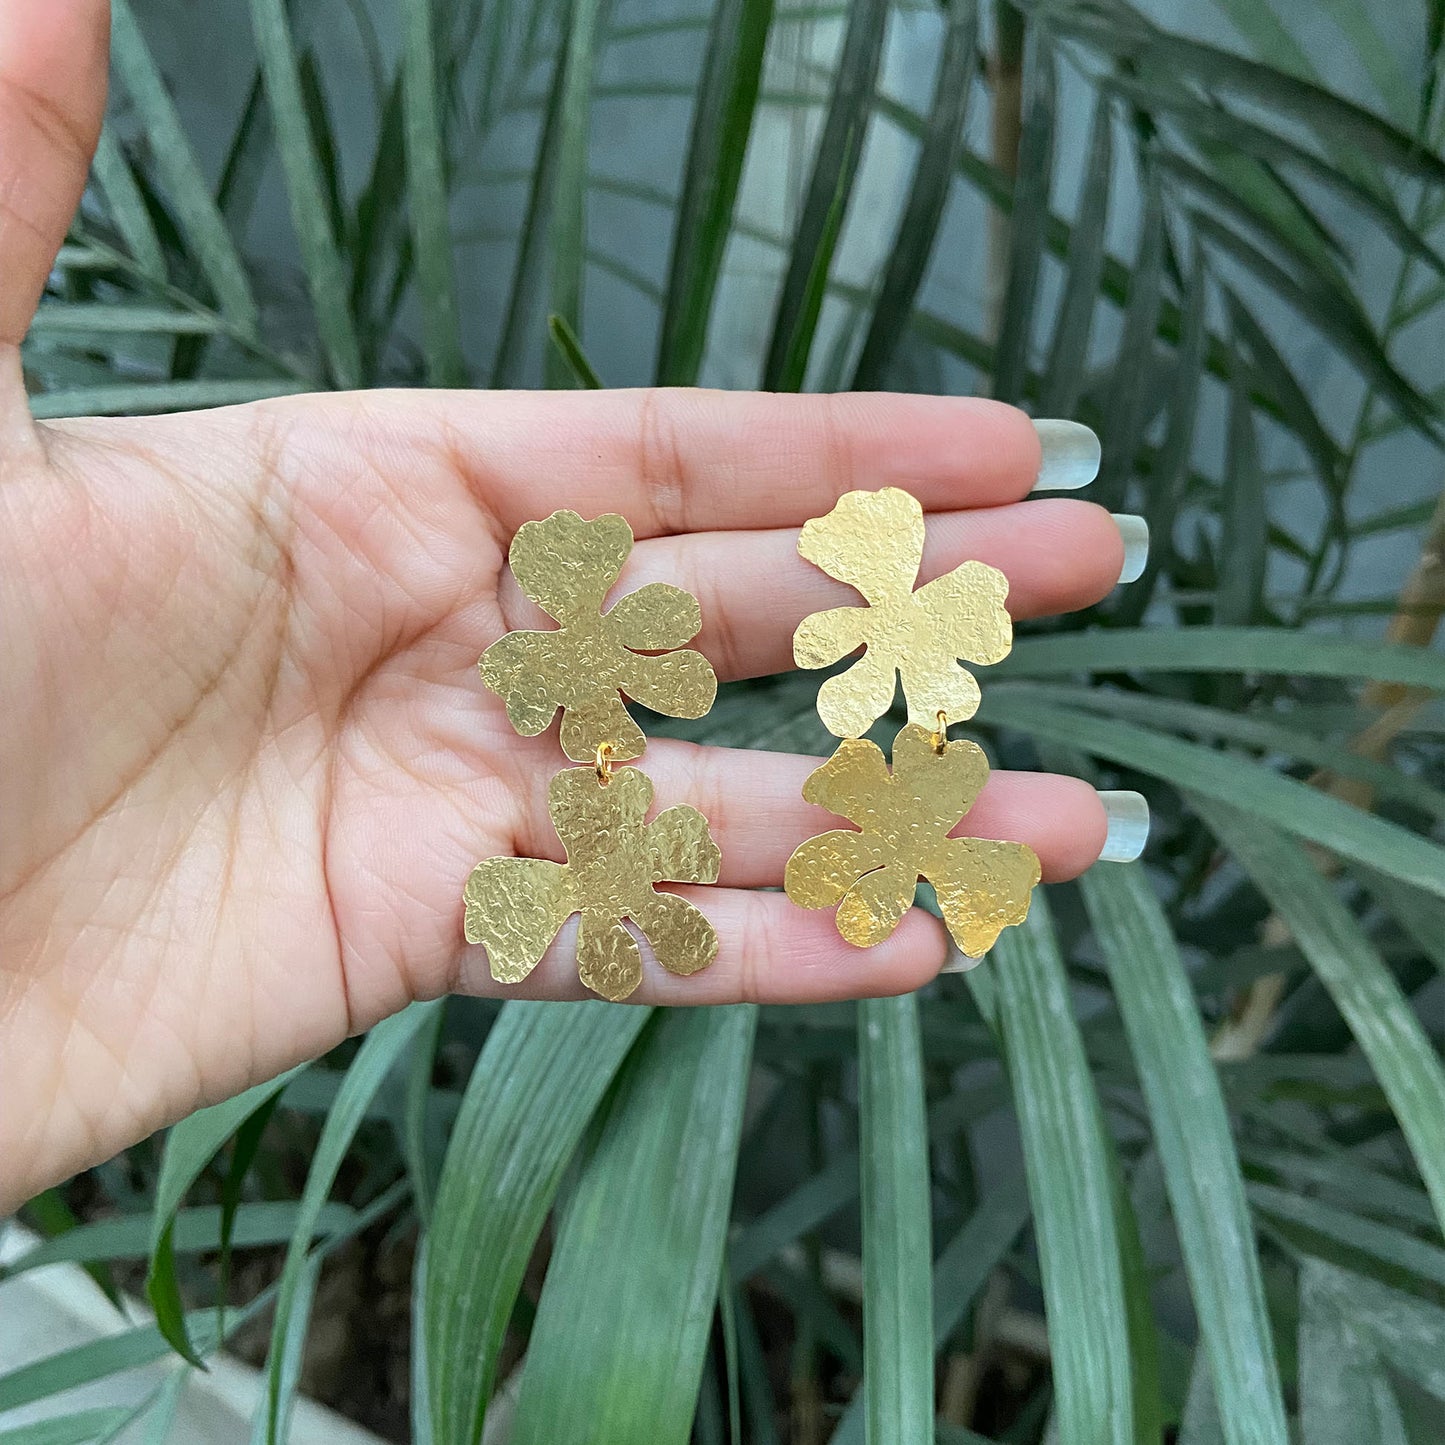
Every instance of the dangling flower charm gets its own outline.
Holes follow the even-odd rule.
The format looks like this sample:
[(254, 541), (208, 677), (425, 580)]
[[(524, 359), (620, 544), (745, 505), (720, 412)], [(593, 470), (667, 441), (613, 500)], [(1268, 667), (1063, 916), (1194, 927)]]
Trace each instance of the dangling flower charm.
[(561, 625), (554, 631), (512, 631), (487, 648), (479, 664), (484, 683), (503, 698), (513, 728), (526, 737), (546, 730), (559, 708), (563, 711), (560, 744), (574, 763), (590, 760), (604, 741), (619, 761), (641, 756), (646, 737), (622, 703), (621, 693), (665, 716), (699, 718), (711, 708), (718, 688), (715, 672), (700, 652), (682, 649), (701, 629), (700, 605), (690, 594), (666, 583), (652, 583), (622, 597), (605, 613), (601, 607), (633, 546), (633, 532), (623, 516), (608, 513), (590, 522), (565, 509), (542, 520), (527, 522), (515, 533), (508, 562), (521, 590)]
[(549, 812), (569, 858), (566, 864), (527, 858), (493, 857), (475, 866), (464, 890), (466, 939), (487, 948), (492, 976), (500, 982), (519, 983), (534, 969), (571, 913), (581, 913), (576, 959), (582, 983), (608, 1000), (626, 999), (642, 979), (642, 963), (638, 945), (622, 921), (630, 920), (649, 943), (660, 965), (676, 975), (691, 975), (710, 965), (718, 951), (718, 937), (706, 917), (686, 899), (654, 888), (659, 881), (711, 884), (717, 880), (721, 856), (703, 815), (688, 804), (668, 808), (649, 823), (644, 820), (654, 797), (651, 781), (636, 767), (611, 770), (605, 751), (599, 750), (596, 767), (564, 769), (552, 777), (548, 795)]
[(928, 727), (941, 711), (951, 724), (972, 717), (980, 701), (979, 686), (958, 659), (986, 665), (1001, 660), (1011, 648), (1012, 624), (1004, 605), (1008, 580), (996, 569), (972, 560), (914, 591), (925, 539), (923, 512), (917, 500), (897, 487), (874, 492), (854, 491), (843, 496), (829, 514), (805, 523), (797, 546), (801, 556), (862, 593), (868, 606), (836, 608), (808, 616), (795, 631), (794, 658), (800, 668), (829, 666), (861, 645), (867, 650), (848, 670), (824, 681), (816, 703), (824, 725), (837, 737), (858, 738), (893, 705), (897, 674), (901, 674), (910, 723)]
[(1038, 857), (1024, 844), (948, 836), (951, 830), (973, 806), (990, 773), (982, 749), (968, 741), (944, 742), (942, 734), (909, 724), (894, 739), (892, 774), (881, 750), (868, 740), (847, 739), (805, 782), (802, 797), (858, 825), (860, 831), (834, 830), (808, 839), (796, 849), (785, 867), (785, 889), (790, 900), (805, 908), (837, 907), (838, 933), (857, 946), (870, 947), (887, 939), (912, 905), (919, 876), (933, 884), (946, 925), (963, 954), (977, 959), (991, 947), (1004, 927), (1023, 922), (1041, 873)]

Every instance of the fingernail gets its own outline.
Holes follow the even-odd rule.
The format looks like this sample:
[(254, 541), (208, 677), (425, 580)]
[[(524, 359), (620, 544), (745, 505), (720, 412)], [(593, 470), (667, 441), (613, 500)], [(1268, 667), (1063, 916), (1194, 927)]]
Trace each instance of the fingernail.
[(948, 957), (939, 972), (943, 974), (960, 974), (971, 970), (976, 967), (982, 962), (982, 958), (974, 958), (966, 955), (954, 945), (950, 944)]
[(1098, 474), (1101, 458), (1101, 449), (1098, 437), (1089, 427), (1075, 421), (1063, 419), (1042, 419), (1033, 422), (1040, 443), (1042, 459), (1032, 491), (1076, 490), (1093, 482)]
[(1120, 533), (1124, 546), (1124, 557), (1122, 569), (1118, 580), (1120, 584), (1130, 583), (1138, 579), (1144, 572), (1149, 555), (1150, 537), (1148, 524), (1144, 517), (1136, 514), (1112, 513), (1112, 517)]
[(1098, 795), (1105, 809), (1108, 829), (1099, 861), (1112, 862), (1126, 862), (1135, 860), (1141, 855), (1147, 842), (1150, 828), (1150, 811), (1148, 803), (1142, 794), (1131, 790), (1100, 791)]

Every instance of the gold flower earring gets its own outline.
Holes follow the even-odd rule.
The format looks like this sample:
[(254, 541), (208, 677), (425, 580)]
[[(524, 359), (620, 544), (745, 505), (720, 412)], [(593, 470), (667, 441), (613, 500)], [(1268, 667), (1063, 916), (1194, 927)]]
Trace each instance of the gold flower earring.
[[(828, 730), (844, 739), (831, 758), (806, 779), (802, 796), (857, 825), (857, 830), (833, 830), (804, 841), (787, 861), (784, 890), (796, 904), (811, 909), (835, 906), (838, 932), (855, 946), (870, 947), (888, 938), (913, 904), (919, 877), (933, 884), (945, 923), (962, 953), (976, 960), (991, 947), (1004, 927), (1023, 922), (1041, 873), (1038, 857), (1027, 845), (948, 836), (973, 805), (990, 775), (986, 758), (976, 743), (947, 740), (947, 726), (973, 716), (980, 699), (979, 686), (958, 660), (982, 664), (1000, 661), (1012, 645), (1012, 622), (1005, 608), (1007, 579), (995, 569), (973, 560), (914, 591), (923, 548), (925, 519), (919, 502), (899, 488), (845, 494), (830, 513), (803, 526), (798, 545), (799, 554), (861, 593), (867, 606), (838, 608), (808, 616), (794, 634), (794, 656), (800, 668), (829, 666), (862, 645), (863, 656), (819, 688), (818, 711)], [(910, 719), (894, 740), (891, 772), (880, 748), (860, 736), (891, 707), (900, 676)]]
[(651, 781), (637, 768), (613, 765), (641, 755), (647, 739), (622, 702), (623, 694), (669, 716), (695, 718), (707, 713), (716, 695), (717, 677), (700, 652), (679, 649), (701, 630), (700, 607), (690, 593), (656, 582), (625, 595), (606, 612), (602, 606), (634, 544), (625, 519), (612, 513), (588, 522), (569, 510), (519, 528), (508, 555), (520, 588), (561, 625), (555, 630), (509, 632), (486, 650), (479, 663), (482, 679), (503, 698), (511, 724), (524, 736), (537, 736), (562, 710), (561, 743), (568, 758), (589, 766), (562, 769), (547, 790), (550, 818), (569, 859), (565, 864), (530, 858), (491, 857), (475, 866), (464, 888), (465, 938), (486, 947), (493, 978), (516, 983), (530, 975), (572, 913), (581, 914), (576, 953), (579, 977), (592, 991), (614, 1001), (628, 997), (642, 980), (641, 950), (623, 920), (630, 920), (667, 971), (686, 976), (709, 966), (718, 952), (718, 938), (705, 916), (687, 900), (653, 886), (661, 882), (712, 884), (718, 877), (721, 854), (702, 813), (688, 805), (676, 805), (645, 821), (655, 795)]

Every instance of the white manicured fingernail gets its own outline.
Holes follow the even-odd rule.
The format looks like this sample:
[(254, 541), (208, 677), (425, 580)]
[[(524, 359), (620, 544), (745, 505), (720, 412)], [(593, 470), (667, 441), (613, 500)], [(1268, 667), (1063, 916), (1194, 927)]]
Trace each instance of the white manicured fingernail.
[(1107, 820), (1106, 838), (1100, 856), (1100, 862), (1126, 862), (1135, 860), (1141, 855), (1147, 842), (1150, 829), (1150, 811), (1148, 803), (1142, 794), (1131, 790), (1101, 791), (1098, 795), (1105, 809)]
[(964, 954), (954, 945), (950, 943), (948, 957), (939, 972), (945, 974), (960, 974), (968, 971), (976, 967), (982, 962), (982, 958), (973, 958)]
[(1089, 427), (1075, 421), (1063, 419), (1041, 419), (1034, 422), (1041, 449), (1041, 462), (1032, 491), (1076, 490), (1093, 482), (1098, 474), (1101, 458), (1101, 449), (1098, 437)]
[(1118, 580), (1120, 584), (1130, 583), (1138, 579), (1145, 571), (1150, 549), (1150, 537), (1148, 524), (1144, 517), (1136, 514), (1112, 513), (1112, 517), (1119, 531), (1124, 544), (1124, 557), (1122, 569)]

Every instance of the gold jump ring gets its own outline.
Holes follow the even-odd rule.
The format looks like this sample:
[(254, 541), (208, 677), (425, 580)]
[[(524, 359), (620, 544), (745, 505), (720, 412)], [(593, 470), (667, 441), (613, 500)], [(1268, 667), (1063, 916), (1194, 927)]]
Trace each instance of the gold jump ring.
[(939, 709), (936, 714), (936, 726), (932, 739), (935, 752), (941, 755), (945, 751), (946, 743), (947, 719), (945, 710)]
[(613, 752), (613, 744), (609, 741), (603, 741), (597, 746), (595, 758), (595, 772), (600, 785), (607, 786), (611, 779), (612, 773), (612, 766), (611, 759)]

